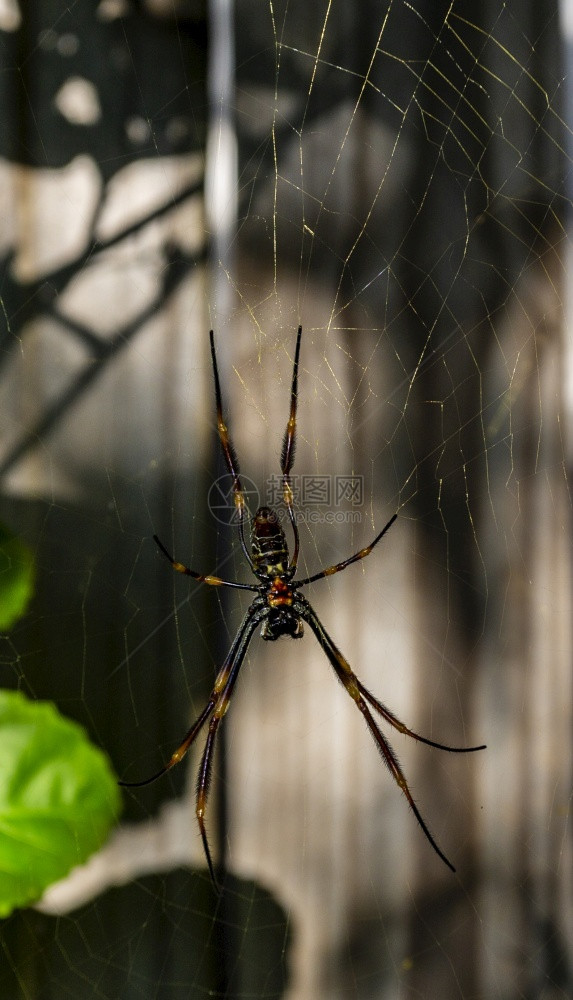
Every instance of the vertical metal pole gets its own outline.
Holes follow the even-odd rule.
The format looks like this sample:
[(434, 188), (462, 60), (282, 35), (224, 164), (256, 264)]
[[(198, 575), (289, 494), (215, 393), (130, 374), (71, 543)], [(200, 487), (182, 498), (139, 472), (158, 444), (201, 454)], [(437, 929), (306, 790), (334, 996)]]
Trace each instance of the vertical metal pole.
[(232, 291), (228, 276), (234, 269), (234, 246), (237, 218), (237, 143), (234, 118), (235, 91), (234, 5), (232, 0), (209, 0), (209, 17), (210, 45), (208, 77), (209, 120), (206, 153), (205, 209), (210, 243), (210, 285), (212, 324), (221, 330), (225, 328), (229, 313)]
[[(208, 87), (209, 106), (205, 182), (205, 209), (210, 249), (208, 283), (210, 297), (209, 308), (212, 326), (223, 336), (228, 329), (233, 284), (228, 280), (234, 269), (234, 249), (237, 215), (237, 144), (234, 119), (235, 99), (235, 68), (234, 7), (233, 0), (210, 0), (208, 9), (210, 46), (209, 50)], [(217, 803), (217, 842), (215, 846), (218, 860), (224, 873), (225, 865), (227, 822), (226, 797), (226, 750), (225, 725), (219, 729), (216, 791)], [(224, 914), (225, 904), (223, 898), (220, 908), (222, 934), (225, 926)], [(218, 663), (227, 650), (220, 647), (217, 651)], [(225, 973), (223, 968), (220, 975), (225, 979)]]
[[(564, 292), (564, 333), (565, 373), (564, 398), (568, 420), (565, 425), (571, 429), (573, 417), (573, 252), (571, 236), (573, 235), (573, 212), (570, 206), (566, 222), (568, 239), (566, 246), (566, 258)], [(573, 123), (573, 0), (560, 0), (559, 7), (563, 44), (564, 80), (563, 117), (566, 123)], [(572, 164), (573, 150), (573, 137), (570, 129), (565, 129), (564, 141), (568, 164)], [(565, 195), (569, 206), (573, 205), (573, 176), (570, 171), (566, 179)], [(573, 461), (573, 437), (569, 434), (566, 443), (568, 464), (570, 468)]]

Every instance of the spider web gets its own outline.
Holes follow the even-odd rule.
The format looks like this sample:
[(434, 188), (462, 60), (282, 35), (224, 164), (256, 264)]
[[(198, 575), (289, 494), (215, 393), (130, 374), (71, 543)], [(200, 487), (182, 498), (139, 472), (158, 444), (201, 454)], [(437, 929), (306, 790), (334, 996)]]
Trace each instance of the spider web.
[(538, 4), (245, 2), (232, 11), (221, 1), (205, 11), (191, 2), (44, 3), (36, 13), (8, 0), (0, 5), (5, 121), (0, 150), (2, 217), (2, 520), (35, 549), (38, 587), (29, 613), (2, 643), (3, 684), (54, 702), (108, 752), (119, 777), (134, 781), (156, 771), (201, 709), (246, 607), (242, 594), (193, 585), (170, 571), (150, 540), (155, 531), (177, 558), (198, 570), (248, 582), (216, 435), (207, 331), (215, 329), (225, 411), (251, 505), (281, 506), (279, 452), (287, 418), (296, 328), (303, 324), (294, 491), (301, 538), (300, 575), (308, 576), (367, 545), (396, 510), (399, 518), (370, 557), (304, 592), (365, 685), (415, 731), (454, 747), (488, 743), (483, 755), (446, 755), (389, 733), (421, 813), (457, 871), (454, 877), (432, 851), (370, 739), (364, 722), (310, 634), (301, 643), (253, 641), (221, 735), (207, 820), (214, 855), (225, 868), (225, 892), (217, 898), (207, 879), (194, 813), (196, 752), (158, 784), (126, 792), (122, 822), (100, 853), (28, 911), (15, 913), (0, 926), (3, 998), (359, 997), (568, 997), (573, 989), (571, 866), (570, 494), (569, 207), (569, 5)]

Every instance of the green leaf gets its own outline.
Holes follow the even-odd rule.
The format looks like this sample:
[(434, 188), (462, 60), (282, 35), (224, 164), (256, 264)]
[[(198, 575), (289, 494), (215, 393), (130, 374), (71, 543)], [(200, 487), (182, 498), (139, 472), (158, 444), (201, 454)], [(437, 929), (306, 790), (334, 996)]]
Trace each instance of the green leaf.
[(33, 590), (34, 578), (34, 564), (31, 550), (19, 539), (14, 537), (4, 525), (0, 522), (0, 632), (8, 631), (24, 613)]
[(28, 701), (20, 692), (0, 691), (0, 917), (5, 917), (15, 908), (37, 901), (49, 885), (65, 876), (72, 867), (82, 863), (103, 844), (120, 811), (120, 796), (115, 777), (105, 754), (91, 743), (81, 725), (62, 717), (52, 703)]

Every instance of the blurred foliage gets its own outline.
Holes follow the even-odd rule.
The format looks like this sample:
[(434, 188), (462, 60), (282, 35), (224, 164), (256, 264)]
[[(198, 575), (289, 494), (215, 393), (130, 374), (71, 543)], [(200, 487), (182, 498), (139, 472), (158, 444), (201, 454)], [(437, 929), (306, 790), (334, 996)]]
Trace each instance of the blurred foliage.
[(31, 702), (20, 692), (0, 691), (0, 916), (5, 917), (14, 909), (35, 902), (50, 884), (64, 877), (72, 867), (82, 863), (103, 844), (120, 811), (120, 796), (115, 777), (104, 753), (92, 745), (82, 727), (60, 715), (55, 706), (46, 702)]
[(0, 632), (7, 632), (26, 611), (28, 603), (33, 591), (34, 579), (35, 574), (33, 556), (29, 548), (9, 531), (5, 525), (0, 522)]

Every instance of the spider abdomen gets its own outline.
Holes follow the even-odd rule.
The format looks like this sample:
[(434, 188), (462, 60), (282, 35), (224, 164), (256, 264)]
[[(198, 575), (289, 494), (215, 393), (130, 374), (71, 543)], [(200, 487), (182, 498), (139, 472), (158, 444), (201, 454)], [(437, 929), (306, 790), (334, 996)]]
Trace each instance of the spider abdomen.
[(254, 572), (261, 577), (274, 579), (282, 576), (288, 572), (289, 564), (289, 553), (285, 535), (280, 523), (278, 515), (272, 508), (265, 506), (258, 508), (253, 519), (251, 531), (251, 550)]

